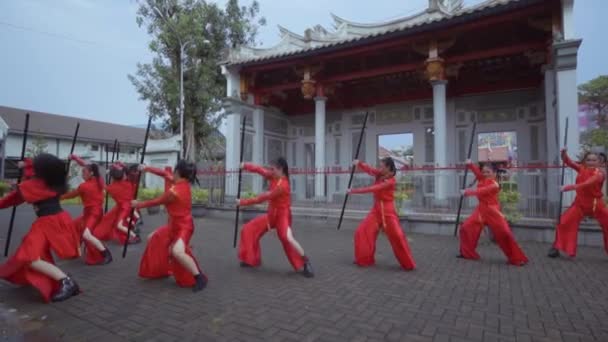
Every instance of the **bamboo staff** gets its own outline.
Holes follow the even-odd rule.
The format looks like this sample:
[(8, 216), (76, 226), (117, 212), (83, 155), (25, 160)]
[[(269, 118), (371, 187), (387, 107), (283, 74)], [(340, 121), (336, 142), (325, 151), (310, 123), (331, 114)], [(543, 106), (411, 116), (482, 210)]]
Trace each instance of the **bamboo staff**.
[[(461, 194), (459, 201), (459, 204), (457, 212), (457, 216), (454, 229), (454, 236), (456, 236), (459, 228), (461, 212), (464, 199), (464, 194)], [(476, 130), (476, 122), (473, 123), (473, 125), (469, 145), (468, 149), (467, 160), (471, 159), (472, 151)], [(462, 185), (462, 190), (466, 190), (466, 181), (468, 174), (469, 169), (466, 165)]]
[[(240, 200), (242, 181), (242, 171), (241, 164), (243, 163), (244, 153), (244, 141), (246, 122), (246, 116), (243, 117), (241, 136), (240, 149), (240, 158), (238, 176), (237, 200)], [(233, 248), (236, 248), (237, 243), (238, 229), (239, 220), (240, 206), (236, 206), (236, 213), (234, 230), (233, 241)]]

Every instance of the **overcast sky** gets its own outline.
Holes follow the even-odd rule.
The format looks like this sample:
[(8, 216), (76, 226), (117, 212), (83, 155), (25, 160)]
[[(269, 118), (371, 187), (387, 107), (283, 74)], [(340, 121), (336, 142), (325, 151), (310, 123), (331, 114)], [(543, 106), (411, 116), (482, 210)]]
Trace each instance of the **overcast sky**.
[[(135, 72), (136, 62), (147, 62), (152, 58), (147, 49), (148, 37), (143, 29), (138, 28), (135, 22), (136, 3), (132, 0), (0, 0), (0, 105), (15, 107), (126, 124), (145, 124), (146, 105), (138, 100), (138, 96), (126, 75)], [(319, 23), (331, 29), (330, 12), (351, 20), (362, 22), (373, 22), (387, 20), (414, 13), (425, 8), (429, 0), (260, 0), (261, 13), (269, 23), (260, 31), (260, 40), (264, 46), (275, 45), (279, 40), (277, 25), (282, 25), (298, 34)], [(608, 74), (608, 48), (604, 34), (607, 28), (605, 15), (608, 11), (608, 0), (575, 0), (576, 32), (584, 40), (579, 56), (578, 78), (581, 83), (602, 74)], [(467, 4), (478, 3), (480, 0), (466, 0)]]

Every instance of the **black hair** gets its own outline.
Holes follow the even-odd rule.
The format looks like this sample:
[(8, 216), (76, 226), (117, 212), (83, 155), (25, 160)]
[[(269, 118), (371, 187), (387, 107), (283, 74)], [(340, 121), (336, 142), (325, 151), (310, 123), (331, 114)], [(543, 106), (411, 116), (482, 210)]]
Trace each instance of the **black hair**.
[(385, 166), (389, 168), (390, 172), (394, 175), (396, 174), (396, 167), (394, 161), (391, 157), (384, 157), (386, 158), (382, 158), (381, 161)]
[(96, 178), (100, 177), (100, 175), (99, 166), (95, 163), (90, 163), (92, 164), (88, 164), (86, 167), (94, 178)]
[(289, 169), (288, 164), (285, 158), (284, 157), (280, 157), (270, 163), (273, 166), (280, 168), (285, 176), (288, 178), (289, 178)]
[(197, 168), (195, 163), (187, 161), (188, 160), (182, 159), (180, 160), (179, 160), (175, 167), (175, 172), (182, 178), (187, 179), (190, 183), (194, 183), (197, 179)]
[(128, 166), (128, 173), (131, 174), (139, 172), (139, 165), (135, 164)]
[(117, 180), (122, 180), (124, 177), (125, 172), (123, 168), (120, 168), (112, 167), (110, 171), (110, 175), (112, 179)]
[(602, 163), (606, 163), (607, 161), (607, 155), (605, 153), (601, 152), (599, 154), (598, 152), (598, 157), (600, 158)]
[(59, 194), (64, 194), (67, 190), (67, 175), (65, 162), (50, 154), (46, 153), (41, 153), (33, 159), (33, 166), (36, 177), (42, 179), (48, 187)]
[(593, 154), (594, 155), (598, 156), (599, 159), (600, 155), (600, 154), (597, 153), (592, 151), (588, 151), (584, 152), (580, 161), (580, 163), (584, 163), (589, 155)]

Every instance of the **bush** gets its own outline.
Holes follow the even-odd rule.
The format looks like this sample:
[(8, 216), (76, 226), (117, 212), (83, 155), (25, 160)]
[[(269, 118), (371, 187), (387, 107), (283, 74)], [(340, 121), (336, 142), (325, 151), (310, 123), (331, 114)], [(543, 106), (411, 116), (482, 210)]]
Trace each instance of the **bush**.
[(162, 189), (156, 188), (143, 188), (145, 189), (140, 189), (138, 193), (138, 200), (150, 200), (158, 197), (162, 195), (163, 191)]
[(207, 204), (209, 200), (209, 191), (205, 189), (201, 189), (193, 188), (191, 192), (192, 196), (192, 203), (195, 204)]
[(520, 198), (520, 194), (518, 191), (505, 189), (503, 189), (499, 194), (499, 200), (501, 204), (503, 214), (504, 214), (508, 222), (513, 223), (517, 222), (522, 216), (518, 208)]
[(0, 181), (0, 196), (4, 196), (8, 191), (9, 193), (10, 188), (11, 188), (10, 184), (4, 181)]

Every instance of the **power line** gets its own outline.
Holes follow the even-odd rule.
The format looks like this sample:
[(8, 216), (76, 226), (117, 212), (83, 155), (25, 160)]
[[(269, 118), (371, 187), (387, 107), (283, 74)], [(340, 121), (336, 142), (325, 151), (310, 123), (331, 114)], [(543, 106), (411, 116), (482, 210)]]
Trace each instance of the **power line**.
[(45, 35), (52, 37), (70, 41), (83, 44), (94, 45), (98, 45), (98, 43), (96, 42), (84, 40), (56, 33), (40, 30), (28, 27), (16, 25), (11, 23), (0, 21), (0, 25), (3, 25), (15, 29), (19, 30), (32, 32)]

